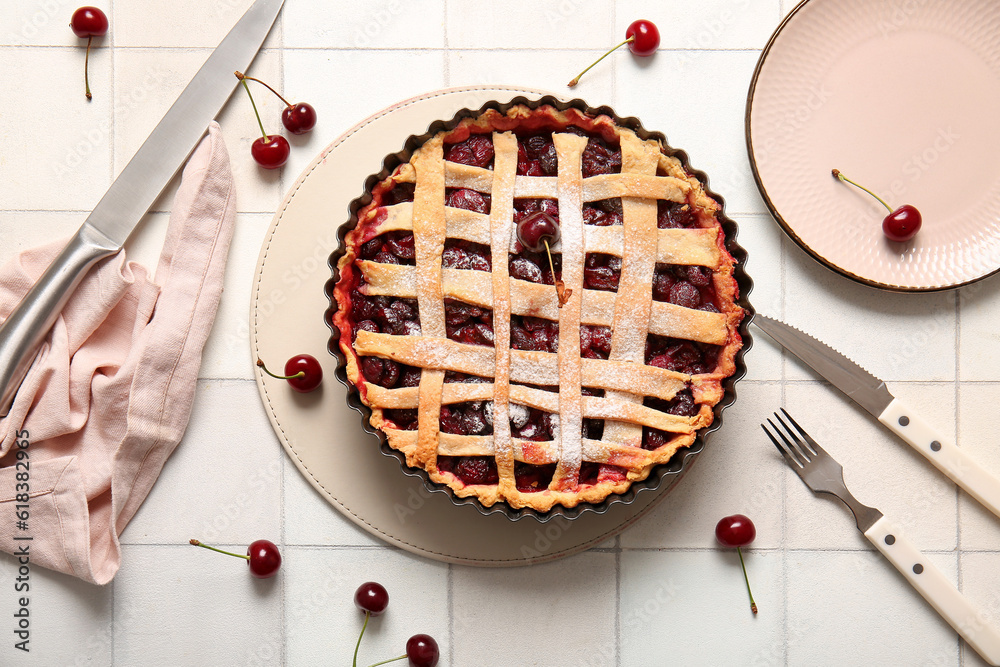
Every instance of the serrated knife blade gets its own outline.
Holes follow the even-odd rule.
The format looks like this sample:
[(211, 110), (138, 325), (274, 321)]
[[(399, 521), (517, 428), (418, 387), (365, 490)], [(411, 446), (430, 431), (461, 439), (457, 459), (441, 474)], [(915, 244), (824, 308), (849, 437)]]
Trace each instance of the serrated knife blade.
[(1000, 517), (1000, 480), (949, 439), (934, 430), (908, 406), (890, 392), (883, 381), (841, 353), (801, 330), (758, 313), (752, 320), (760, 329), (874, 416), (883, 424), (919, 452), (938, 469), (996, 515)]
[(256, 0), (214, 51), (113, 183), (73, 238), (0, 327), (0, 418), (8, 414), (16, 392), (32, 363), (42, 340), (47, 334), (66, 302), (86, 273), (99, 261), (118, 253), (137, 224), (192, 151), (210, 123), (239, 84), (233, 72), (248, 69), (274, 22), (285, 0)]
[(870, 413), (877, 417), (885, 410), (894, 398), (887, 388), (884, 382), (850, 359), (817, 339), (785, 323), (757, 314), (752, 321), (773, 339), (798, 357), (828, 381)]

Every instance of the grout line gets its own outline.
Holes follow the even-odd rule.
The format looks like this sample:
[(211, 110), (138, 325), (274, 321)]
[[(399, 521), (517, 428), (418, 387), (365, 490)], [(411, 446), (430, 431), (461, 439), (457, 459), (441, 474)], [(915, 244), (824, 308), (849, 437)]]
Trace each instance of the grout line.
[[(117, 65), (115, 42), (116, 31), (112, 29), (109, 40), (110, 56), (110, 89), (108, 93), (110, 97), (109, 121), (108, 130), (108, 145), (109, 183), (114, 182), (115, 168), (116, 124), (116, 98), (117, 92), (116, 85), (118, 78), (116, 69)], [(115, 665), (116, 625), (115, 616), (117, 583), (116, 579), (112, 579), (111, 586), (111, 625), (109, 655), (111, 664)], [(112, 21), (116, 20), (115, 9), (115, 0), (110, 0), (108, 10)], [(119, 550), (124, 547), (120, 543)], [(90, 212), (81, 212), (85, 215)]]
[[(264, 54), (285, 51), (311, 51), (331, 53), (349, 52), (364, 53), (386, 53), (443, 51), (442, 46), (410, 46), (395, 48), (346, 47), (314, 46), (278, 46), (259, 49), (258, 54)], [(538, 52), (595, 53), (600, 54), (607, 50), (606, 46), (584, 47), (580, 46), (566, 47), (497, 46), (485, 48), (480, 46), (472, 47), (458, 47), (450, 46), (446, 49), (470, 52)], [(182, 46), (117, 45), (116, 49), (134, 51), (169, 51), (177, 53), (208, 53), (215, 50), (218, 44)], [(658, 53), (700, 53), (711, 52), (760, 53), (760, 47), (718, 47), (716, 48), (659, 48)], [(77, 51), (79, 47), (57, 44), (44, 45), (40, 44), (25, 45), (10, 44), (0, 44), (0, 50), (32, 50), (37, 49)], [(110, 48), (107, 46), (98, 46), (91, 49)]]
[[(955, 380), (954, 384), (955, 416), (953, 442), (960, 447), (959, 437), (962, 422), (961, 397), (961, 356), (960, 352), (961, 344), (961, 297), (960, 290), (955, 290), (955, 315), (954, 343), (955, 351)], [(964, 591), (964, 580), (963, 573), (964, 555), (962, 533), (962, 504), (960, 500), (961, 492), (960, 488), (956, 485), (953, 492), (956, 522), (955, 526), (956, 550), (956, 584), (959, 591)], [(966, 665), (965, 655), (962, 648), (963, 640), (959, 635), (955, 637), (958, 665)]]
[[(617, 100), (618, 80), (619, 59), (615, 59), (611, 64), (611, 94), (610, 99)], [(608, 43), (613, 44), (617, 43), (614, 38), (614, 31), (617, 24), (617, 10), (616, 3), (611, 3), (610, 34), (611, 38)]]
[(621, 627), (621, 606), (622, 588), (621, 559), (622, 554), (621, 541), (621, 535), (620, 533), (614, 537), (616, 548), (614, 553), (615, 573), (615, 606), (614, 611), (615, 663), (616, 667), (621, 667), (621, 663), (622, 659), (621, 654), (622, 638)]
[[(787, 497), (787, 475), (780, 475), (779, 487), (781, 496), (780, 504), (781, 532), (779, 543), (781, 547), (781, 580), (782, 594), (781, 627), (783, 650), (783, 662), (785, 667), (789, 667), (788, 645), (790, 620), (788, 613), (790, 598), (790, 592), (788, 584), (788, 534)], [(780, 299), (779, 310), (783, 320), (787, 321), (786, 285), (787, 281), (787, 249), (786, 238), (783, 233), (779, 238), (779, 279)], [(779, 400), (782, 405), (786, 404), (787, 399), (788, 377), (787, 377), (789, 353), (781, 347), (781, 364), (780, 371), (781, 379), (780, 396)]]
[(455, 626), (454, 603), (454, 564), (447, 562), (446, 591), (446, 613), (449, 620), (448, 631), (448, 665), (455, 665), (454, 646), (455, 648)]
[(448, 18), (449, 10), (447, 0), (442, 0), (443, 61), (443, 80), (446, 87), (451, 87), (450, 57), (451, 49), (449, 42), (448, 27)]

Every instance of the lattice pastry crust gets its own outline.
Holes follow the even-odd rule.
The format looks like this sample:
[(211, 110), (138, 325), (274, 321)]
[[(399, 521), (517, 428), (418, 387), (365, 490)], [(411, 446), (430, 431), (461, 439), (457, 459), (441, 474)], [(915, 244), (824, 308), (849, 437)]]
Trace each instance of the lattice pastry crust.
[[(689, 173), (654, 140), (644, 140), (606, 116), (591, 117), (578, 110), (514, 106), (504, 114), (492, 109), (428, 140), (373, 191), (373, 201), (358, 213), (358, 226), (347, 234), (334, 295), (339, 307), (333, 318), (347, 362), (347, 374), (372, 412), (371, 425), (383, 431), (392, 447), (404, 453), (408, 465), (425, 469), (433, 481), (450, 486), (459, 497), (476, 496), (486, 507), (498, 502), (545, 511), (557, 504), (597, 503), (647, 477), (654, 466), (666, 462), (714, 420), (712, 408), (723, 396), (722, 380), (733, 374), (743, 310), (736, 304), (737, 286), (717, 214), (719, 207)], [(552, 251), (561, 258), (561, 278), (572, 293), (560, 308), (554, 286), (512, 278), (508, 269), (510, 254), (521, 252), (513, 223), (515, 199), (557, 199), (561, 238)], [(656, 265), (702, 266), (710, 270), (714, 307), (701, 310), (652, 299)], [(401, 335), (358, 329), (351, 302), (351, 293), (415, 300), (420, 322)], [(644, 355), (649, 334), (713, 346), (714, 367), (694, 375), (645, 364)], [(460, 342), (447, 338), (446, 305), (455, 301), (492, 311), (493, 347)], [(558, 168), (553, 176), (518, 175), (518, 136), (551, 130)], [(556, 352), (511, 349), (511, 316), (558, 321), (558, 344)], [(488, 401), (492, 432), (485, 435), (441, 432), (442, 406)], [(413, 232), (414, 265), (400, 265), (362, 259), (361, 245), (389, 232)], [(417, 386), (384, 387), (366, 380), (360, 361), (373, 356), (421, 369)], [(489, 247), (491, 272), (441, 268), (447, 239), (459, 239)], [(584, 134), (621, 146), (621, 172), (583, 177), (581, 163), (589, 139)], [(589, 252), (622, 258), (617, 292), (584, 288), (584, 266)], [(494, 157), (487, 169), (445, 160), (447, 148), (476, 133), (492, 137)], [(552, 439), (539, 441), (511, 436), (511, 420), (523, 420), (527, 408), (553, 415)], [(467, 483), (444, 463), (459, 460), (449, 457), (484, 457), (496, 464), (496, 483)], [(677, 202), (692, 210), (698, 222), (693, 228), (657, 229), (657, 200)], [(607, 359), (581, 358), (581, 325), (611, 328), (611, 348)], [(621, 224), (602, 226), (584, 224), (584, 203), (621, 198)], [(446, 207), (446, 189), (465, 188), (490, 195), (489, 214)], [(524, 463), (552, 470), (546, 487), (519, 488), (514, 469)], [(649, 405), (648, 396), (667, 403), (688, 391), (695, 405), (692, 415), (677, 415)], [(388, 417), (395, 411), (417, 410), (417, 430), (403, 430)], [(390, 204), (389, 193), (401, 184), (413, 184), (412, 202)], [(643, 449), (644, 427), (670, 436), (656, 449)], [(584, 420), (605, 420), (600, 439), (583, 437)], [(475, 383), (444, 381), (449, 371), (486, 379)]]

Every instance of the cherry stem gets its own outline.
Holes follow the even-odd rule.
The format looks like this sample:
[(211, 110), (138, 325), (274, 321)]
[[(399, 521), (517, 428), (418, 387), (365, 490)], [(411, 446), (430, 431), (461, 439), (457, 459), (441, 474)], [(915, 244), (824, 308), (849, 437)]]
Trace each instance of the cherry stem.
[(375, 663), (369, 667), (376, 667), (403, 659), (407, 657), (405, 653), (404, 655), (394, 658)]
[(189, 540), (190, 544), (228, 555), (244, 559), (249, 561), (250, 557), (247, 555), (234, 553), (226, 551), (204, 544), (199, 541), (195, 539)]
[(751, 609), (754, 615), (758, 613), (758, 609), (753, 597), (750, 587), (749, 581), (747, 575), (741, 548), (737, 547), (738, 554), (741, 562), (741, 567), (742, 567), (751, 604)]
[(245, 79), (246, 80), (254, 81), (264, 86), (280, 99), (287, 107), (292, 107), (293, 105), (272, 87), (265, 82), (257, 78), (243, 75), (242, 73), (237, 71), (235, 74), (241, 81)]
[(239, 72), (235, 72), (236, 76), (241, 82), (249, 96), (256, 117), (261, 131), (265, 141), (268, 140), (268, 136), (264, 128), (254, 101), (245, 77)]
[(265, 365), (261, 359), (257, 359), (256, 365), (262, 369), (266, 374), (274, 378), (279, 379), (287, 380), (301, 378), (305, 377), (305, 371), (300, 371), (293, 375), (287, 376), (278, 375), (271, 372)]
[(92, 95), (89, 86), (89, 53), (93, 36), (88, 36), (88, 42), (85, 55), (85, 93), (88, 100), (92, 100)]
[(353, 660), (352, 667), (357, 667), (357, 658), (358, 650), (368, 622), (371, 615), (369, 611), (365, 611), (365, 620), (358, 640), (356, 646)]
[(593, 63), (585, 69), (575, 78), (569, 82), (568, 87), (575, 87), (583, 75), (602, 60), (619, 48), (624, 45), (632, 42), (635, 40), (635, 36), (633, 35), (620, 43), (608, 51)]
[(840, 180), (851, 184), (868, 193), (882, 204), (890, 213), (893, 210), (883, 199), (870, 190), (849, 179), (845, 176), (837, 169), (833, 169), (832, 174)]
[(556, 278), (555, 270), (550, 248), (547, 237), (542, 239), (545, 246), (553, 277), (554, 283), (557, 293), (557, 297), (558, 307), (561, 308), (569, 299), (573, 291), (565, 288), (564, 282)]

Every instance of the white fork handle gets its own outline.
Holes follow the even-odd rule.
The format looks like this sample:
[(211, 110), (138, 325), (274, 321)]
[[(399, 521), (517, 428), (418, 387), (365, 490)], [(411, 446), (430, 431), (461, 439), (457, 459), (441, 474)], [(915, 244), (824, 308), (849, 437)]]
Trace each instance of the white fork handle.
[(882, 517), (864, 534), (924, 598), (963, 638), (977, 653), (991, 665), (1000, 665), (1000, 635), (936, 566), (923, 555), (913, 544), (903, 537), (898, 527)]
[(894, 399), (877, 419), (898, 435), (924, 456), (936, 467), (995, 515), (1000, 516), (1000, 480), (985, 469), (967, 453), (946, 438), (937, 433), (910, 408), (898, 399)]

